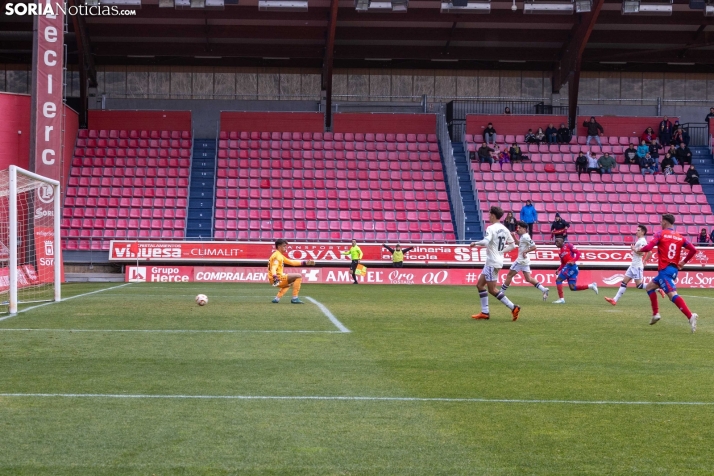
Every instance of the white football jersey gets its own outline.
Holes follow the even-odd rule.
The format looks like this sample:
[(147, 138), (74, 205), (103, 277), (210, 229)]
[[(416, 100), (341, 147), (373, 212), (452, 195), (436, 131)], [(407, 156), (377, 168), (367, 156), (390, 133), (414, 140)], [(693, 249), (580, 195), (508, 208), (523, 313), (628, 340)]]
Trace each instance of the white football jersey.
[(506, 227), (500, 223), (496, 223), (487, 227), (483, 242), (486, 242), (487, 255), (485, 265), (498, 269), (503, 268), (504, 254), (514, 249), (515, 245), (512, 235)]
[[(535, 244), (528, 233), (524, 233), (520, 238), (518, 249), (518, 258), (516, 259), (516, 263), (522, 265), (530, 265), (530, 257), (527, 251), (533, 246), (535, 246)], [(523, 253), (526, 253), (526, 257), (523, 259)]]
[[(644, 255), (639, 255), (633, 252), (633, 256), (631, 266), (638, 268), (644, 268), (644, 263), (643, 261)], [(635, 244), (635, 251), (639, 251), (643, 247), (647, 245), (647, 240), (643, 237), (637, 240)]]

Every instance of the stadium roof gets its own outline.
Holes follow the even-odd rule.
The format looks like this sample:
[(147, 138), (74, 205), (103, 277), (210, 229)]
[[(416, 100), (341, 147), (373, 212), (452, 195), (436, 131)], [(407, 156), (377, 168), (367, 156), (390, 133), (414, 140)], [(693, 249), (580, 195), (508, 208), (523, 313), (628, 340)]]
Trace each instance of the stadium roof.
[[(517, 2), (518, 11), (511, 11), (512, 3), (493, 1), (490, 14), (441, 14), (439, 0), (411, 0), (406, 13), (358, 13), (352, 1), (340, 2), (335, 30), (334, 67), (355, 67), (553, 70), (578, 34), (578, 28), (585, 29), (593, 14), (551, 15), (523, 15), (523, 2)], [(227, 5), (221, 10), (159, 8), (157, 0), (144, 0), (135, 17), (85, 17), (86, 35), (95, 64), (139, 64), (225, 66), (279, 66), (322, 67), (330, 26), (330, 0), (309, 0), (308, 12), (258, 11), (258, 0), (239, 0), (239, 5)], [(705, 17), (702, 10), (691, 10), (688, 2), (675, 0), (673, 16), (622, 15), (620, 1), (606, 0), (595, 21), (583, 54), (581, 68), (589, 70), (668, 71), (714, 72), (714, 17)], [(0, 63), (30, 63), (32, 48), (32, 22), (30, 17), (4, 16), (0, 26)], [(69, 24), (70, 64), (77, 63), (72, 20)]]

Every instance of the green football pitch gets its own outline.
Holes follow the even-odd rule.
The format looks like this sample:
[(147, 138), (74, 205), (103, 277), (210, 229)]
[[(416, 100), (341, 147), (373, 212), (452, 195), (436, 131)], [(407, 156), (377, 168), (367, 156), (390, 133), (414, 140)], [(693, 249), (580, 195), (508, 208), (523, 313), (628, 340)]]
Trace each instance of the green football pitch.
[[(661, 298), (662, 321), (649, 327), (650, 307), (646, 293), (630, 287), (616, 308), (602, 300), (616, 290), (566, 292), (566, 306), (544, 303), (534, 288), (510, 288), (509, 297), (522, 307), (520, 320), (512, 323), (509, 310), (492, 298), (489, 322), (469, 319), (480, 307), (475, 287), (304, 285), (301, 294), (306, 305), (290, 305), (288, 293), (279, 305), (270, 303), (275, 290), (268, 285), (193, 284), (80, 284), (63, 286), (64, 302), (23, 308), (18, 315), (0, 321), (0, 474), (122, 475), (265, 474), (303, 475), (602, 474), (713, 474), (714, 462), (714, 346), (714, 290), (684, 289), (680, 291), (700, 319), (698, 332), (692, 335), (687, 321), (671, 303)], [(193, 300), (197, 293), (208, 294), (209, 304), (200, 308)]]

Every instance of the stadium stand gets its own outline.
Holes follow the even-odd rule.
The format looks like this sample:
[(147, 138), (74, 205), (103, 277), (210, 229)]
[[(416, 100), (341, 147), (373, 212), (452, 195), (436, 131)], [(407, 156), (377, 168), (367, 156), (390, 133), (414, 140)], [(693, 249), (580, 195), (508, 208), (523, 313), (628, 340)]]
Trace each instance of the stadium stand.
[(710, 228), (714, 223), (714, 217), (700, 186), (691, 187), (677, 182), (682, 176), (645, 176), (629, 170), (626, 165), (619, 165), (619, 173), (600, 176), (594, 172), (589, 178), (584, 174), (580, 180), (574, 170), (574, 165), (557, 164), (555, 173), (545, 173), (541, 164), (517, 164), (500, 166), (496, 164), (489, 172), (485, 167), (474, 173), (481, 209), (486, 218), (489, 205), (497, 205), (508, 211), (518, 212), (526, 199), (532, 200), (539, 214), (539, 224), (535, 227), (534, 239), (541, 241), (550, 241), (550, 225), (557, 211), (570, 224), (569, 239), (576, 242), (621, 243), (632, 239), (634, 224), (658, 225), (661, 213), (675, 212), (681, 219), (687, 236), (695, 237), (703, 226)]
[(415, 134), (249, 132), (223, 131), (219, 140), (216, 207), (216, 237), (231, 239), (273, 239), (275, 230), (282, 230), (284, 237), (291, 239), (393, 241), (454, 240), (449, 203), (445, 190), (441, 161), (435, 135)]
[(110, 239), (139, 238), (184, 238), (191, 155), (191, 136), (190, 131), (114, 130), (80, 130), (77, 140), (67, 185), (62, 221), (62, 241), (66, 250), (90, 250), (108, 249)]

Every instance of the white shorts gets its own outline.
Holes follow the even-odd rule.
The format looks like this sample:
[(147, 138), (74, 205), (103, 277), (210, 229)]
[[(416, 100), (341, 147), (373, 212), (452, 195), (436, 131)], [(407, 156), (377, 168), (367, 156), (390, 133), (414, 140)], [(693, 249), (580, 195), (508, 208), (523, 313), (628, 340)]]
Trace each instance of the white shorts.
[(625, 276), (635, 280), (642, 280), (643, 278), (643, 268), (636, 267), (630, 266), (627, 271), (626, 270)]
[(498, 273), (500, 269), (501, 268), (497, 269), (493, 267), (489, 266), (484, 266), (484, 267), (480, 276), (484, 276), (485, 280), (488, 282), (496, 282), (498, 279)]
[(510, 268), (511, 271), (531, 273), (530, 265), (526, 265), (520, 264), (516, 262), (513, 262)]

